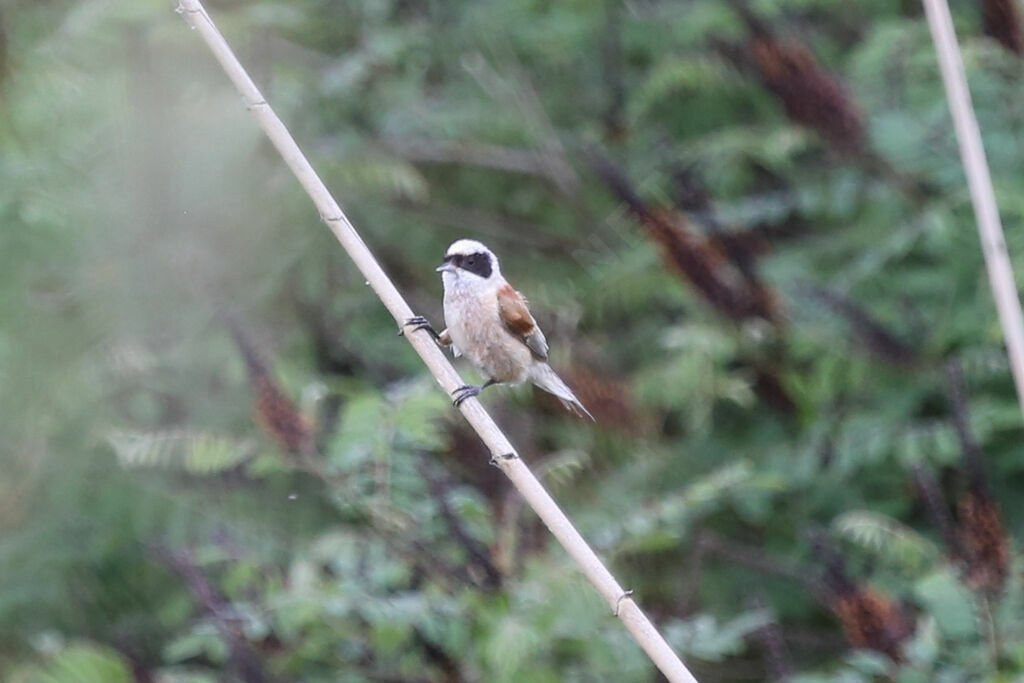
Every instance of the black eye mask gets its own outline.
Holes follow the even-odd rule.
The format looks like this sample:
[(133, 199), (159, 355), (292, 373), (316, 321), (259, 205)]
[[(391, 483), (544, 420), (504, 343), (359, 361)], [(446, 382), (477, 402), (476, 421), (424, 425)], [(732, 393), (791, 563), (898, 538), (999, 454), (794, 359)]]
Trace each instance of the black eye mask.
[(475, 274), (485, 279), (489, 278), (493, 272), (492, 261), (490, 255), (484, 252), (479, 252), (474, 254), (464, 255), (458, 254), (445, 259), (458, 268), (462, 269)]

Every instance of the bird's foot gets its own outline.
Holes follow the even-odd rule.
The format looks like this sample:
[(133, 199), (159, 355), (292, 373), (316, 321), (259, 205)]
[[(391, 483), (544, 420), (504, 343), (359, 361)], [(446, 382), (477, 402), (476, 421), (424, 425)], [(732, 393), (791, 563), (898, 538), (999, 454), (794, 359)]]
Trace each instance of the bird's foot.
[(436, 342), (440, 343), (440, 339), (439, 335), (434, 329), (429, 321), (423, 316), (416, 316), (406, 319), (399, 329), (398, 336), (404, 336), (406, 332), (406, 328), (412, 328), (412, 331), (425, 330), (431, 335)]
[(483, 387), (482, 386), (464, 385), (454, 390), (452, 393), (454, 397), (453, 406), (458, 407), (467, 399), (478, 396)]

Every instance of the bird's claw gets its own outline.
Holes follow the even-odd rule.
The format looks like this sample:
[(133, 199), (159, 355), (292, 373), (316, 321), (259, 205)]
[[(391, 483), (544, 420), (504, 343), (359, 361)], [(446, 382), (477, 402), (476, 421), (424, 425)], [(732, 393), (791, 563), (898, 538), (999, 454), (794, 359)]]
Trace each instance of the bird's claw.
[(412, 331), (425, 330), (437, 341), (439, 340), (439, 335), (433, 328), (430, 322), (423, 316), (416, 315), (406, 319), (398, 331), (398, 336), (404, 336), (407, 328), (411, 327)]
[(466, 385), (456, 388), (452, 393), (454, 397), (453, 402), (453, 406), (458, 407), (467, 399), (478, 396), (482, 389), (480, 386)]

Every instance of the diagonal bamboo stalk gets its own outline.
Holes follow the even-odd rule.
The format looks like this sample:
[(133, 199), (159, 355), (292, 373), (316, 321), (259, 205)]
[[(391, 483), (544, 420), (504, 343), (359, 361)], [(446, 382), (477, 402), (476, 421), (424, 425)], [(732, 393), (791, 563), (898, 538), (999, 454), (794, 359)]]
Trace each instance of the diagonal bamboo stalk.
[(1024, 414), (1024, 318), (1000, 219), (993, 186), (978, 123), (974, 112), (963, 63), (947, 0), (923, 0), (958, 141), (962, 161), (967, 178), (988, 274), (1005, 339), (1012, 372), (1021, 409)]
[[(495, 462), (570, 555), (634, 638), (670, 682), (693, 683), (697, 681), (631, 597), (631, 593), (623, 589), (525, 464), (497, 425), (475, 398), (461, 403), (460, 410), (494, 456)], [(415, 315), (371, 253), (281, 121), (264, 98), (206, 12), (199, 0), (181, 0), (178, 10), (204, 40), (253, 113), (261, 127), (315, 204), (321, 216), (380, 299), (399, 325)], [(427, 332), (406, 334), (408, 340), (441, 386), (449, 394), (464, 383)]]

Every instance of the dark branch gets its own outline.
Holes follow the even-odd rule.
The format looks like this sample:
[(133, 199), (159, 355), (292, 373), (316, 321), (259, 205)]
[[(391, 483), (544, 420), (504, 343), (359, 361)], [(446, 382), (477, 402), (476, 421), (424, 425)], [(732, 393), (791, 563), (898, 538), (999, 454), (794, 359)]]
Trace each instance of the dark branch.
[(962, 449), (964, 466), (968, 476), (971, 489), (984, 495), (988, 495), (988, 482), (982, 450), (970, 431), (970, 423), (966, 394), (966, 390), (962, 368), (956, 360), (950, 360), (946, 365), (946, 372), (949, 384), (951, 411), (951, 418)]
[(959, 559), (965, 558), (964, 549), (955, 532), (952, 515), (937, 481), (932, 474), (921, 463), (916, 463), (911, 466), (911, 476), (915, 486), (923, 497), (930, 518), (946, 544), (952, 557)]
[(443, 683), (461, 683), (465, 680), (457, 659), (453, 657), (447, 651), (427, 637), (420, 628), (413, 628), (413, 634), (414, 638), (423, 650), (427, 658), (441, 670), (444, 678), (440, 679)]
[(916, 364), (919, 359), (917, 350), (911, 348), (889, 331), (860, 305), (844, 295), (817, 286), (805, 286), (797, 290), (822, 304), (828, 309), (846, 321), (852, 334), (868, 352), (880, 359), (897, 366), (910, 366)]
[(245, 683), (269, 683), (274, 680), (266, 672), (262, 659), (245, 638), (241, 623), (226, 596), (210, 581), (187, 551), (174, 551), (165, 545), (154, 544), (149, 547), (150, 556), (178, 576), (191, 594), (198, 607), (208, 616), (229, 646), (229, 664)]
[(1018, 55), (1024, 54), (1024, 34), (1022, 34), (1021, 19), (1019, 10), (1015, 0), (982, 0), (982, 10), (983, 26), (985, 34), (996, 40), (1006, 49)]
[(625, 81), (623, 73), (622, 16), (624, 4), (619, 0), (608, 0), (605, 4), (606, 18), (600, 48), (603, 80), (606, 88), (607, 101), (602, 118), (606, 135), (609, 140), (616, 142), (623, 140), (627, 134), (625, 110), (627, 98)]
[[(771, 621), (755, 631), (751, 635), (751, 639), (758, 643), (763, 650), (766, 668), (769, 679), (773, 681), (788, 681), (795, 673), (792, 660), (786, 647), (782, 626), (773, 614)], [(756, 596), (750, 601), (753, 609), (761, 611), (769, 610), (767, 604), (761, 596)]]
[(758, 548), (726, 539), (712, 532), (705, 531), (700, 534), (697, 542), (698, 546), (716, 555), (729, 559), (757, 570), (792, 580), (804, 585), (821, 603), (828, 604), (830, 594), (825, 584), (807, 569), (778, 559)]
[(421, 461), (419, 469), (430, 488), (433, 496), (440, 506), (441, 515), (449, 529), (453, 539), (458, 542), (472, 560), (478, 565), (485, 575), (484, 588), (489, 591), (499, 590), (503, 581), (503, 576), (494, 563), (487, 548), (467, 532), (463, 526), (461, 521), (452, 509), (447, 498), (448, 493), (447, 487), (438, 476), (429, 471), (429, 466)]
[(384, 145), (387, 150), (411, 162), (424, 163), (467, 165), (507, 172), (538, 176), (549, 180), (560, 188), (571, 186), (575, 180), (575, 172), (562, 160), (547, 152), (538, 150), (510, 148), (484, 144), (421, 139), (419, 140), (385, 141)]

